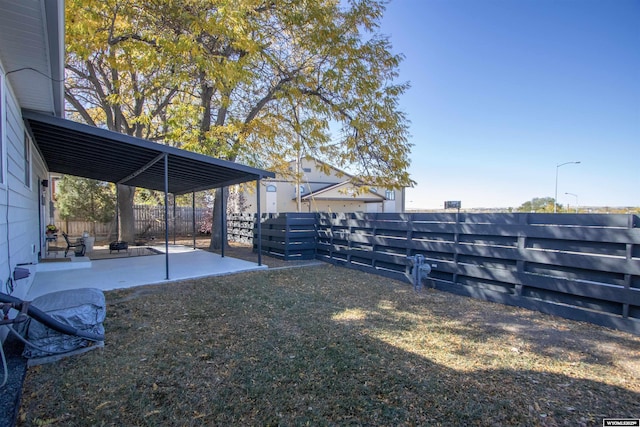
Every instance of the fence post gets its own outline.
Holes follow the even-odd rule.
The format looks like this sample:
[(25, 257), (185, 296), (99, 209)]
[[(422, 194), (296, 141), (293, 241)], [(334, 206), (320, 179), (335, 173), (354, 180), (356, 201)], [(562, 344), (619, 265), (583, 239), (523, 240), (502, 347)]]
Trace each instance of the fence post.
[[(632, 275), (627, 272), (624, 276), (624, 284), (625, 292), (629, 294), (632, 281)], [(632, 258), (633, 252), (633, 243), (626, 243), (626, 259), (629, 264)], [(623, 318), (628, 318), (629, 314), (629, 303), (625, 302), (622, 306), (622, 314)], [(634, 215), (629, 213), (627, 227), (631, 230), (634, 226)]]
[[(376, 254), (377, 248), (376, 240), (377, 234), (377, 223), (378, 225), (377, 218), (377, 214), (375, 214), (374, 219), (372, 230), (372, 252)], [(374, 257), (374, 259), (372, 259), (371, 264), (374, 269), (377, 267), (377, 261)]]
[(452, 276), (452, 281), (455, 285), (457, 282), (459, 267), (458, 261), (459, 255), (459, 247), (460, 225), (460, 214), (459, 210), (455, 215), (454, 248), (453, 260), (454, 262), (454, 272)]
[(329, 258), (333, 260), (334, 254), (334, 223), (336, 219), (336, 213), (330, 213), (329, 216), (330, 216), (329, 225)]
[[(413, 256), (412, 250), (413, 251), (413, 221), (414, 215), (412, 212), (408, 217), (408, 226), (406, 234), (406, 238), (407, 244), (406, 253), (407, 259)], [(405, 267), (405, 274), (410, 276), (411, 272), (411, 267), (408, 263)]]
[(356, 220), (355, 218), (355, 214), (351, 213), (350, 215), (349, 213), (350, 218), (348, 219), (344, 218), (348, 221), (347, 236), (347, 263), (351, 263), (352, 257), (352, 241), (351, 237), (352, 233), (352, 221)]
[[(517, 274), (520, 275), (524, 274), (525, 270), (525, 261), (523, 260), (524, 254), (526, 250), (526, 234), (523, 230), (519, 230), (517, 237), (517, 247), (519, 255), (517, 256), (519, 257), (516, 261), (516, 266)], [(528, 213), (524, 213), (518, 216), (518, 223), (520, 227), (525, 227), (528, 223)], [(519, 283), (515, 285), (515, 293), (518, 297), (522, 295), (523, 285)]]
[(283, 213), (285, 222), (284, 227), (284, 260), (289, 260), (290, 252), (290, 232), (291, 228), (290, 224), (291, 218), (290, 213)]

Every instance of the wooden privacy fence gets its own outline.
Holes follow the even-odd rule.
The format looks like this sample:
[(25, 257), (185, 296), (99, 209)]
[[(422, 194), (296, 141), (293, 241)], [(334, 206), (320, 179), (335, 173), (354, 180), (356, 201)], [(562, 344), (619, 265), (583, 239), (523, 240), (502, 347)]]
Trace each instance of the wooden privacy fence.
[[(165, 211), (163, 206), (134, 205), (135, 235), (150, 237), (164, 237), (165, 223)], [(81, 236), (85, 230), (99, 238), (114, 239), (117, 233), (115, 219), (109, 223), (94, 223), (86, 221), (70, 220), (61, 220), (56, 214), (55, 223), (71, 236)], [(193, 207), (177, 207), (169, 206), (169, 235), (189, 236), (193, 235)], [(200, 226), (213, 214), (211, 208), (196, 208), (195, 213), (196, 234), (198, 234)]]
[(108, 223), (104, 223), (72, 220), (61, 220), (57, 219), (55, 223), (59, 229), (66, 232), (70, 236), (81, 236), (85, 231), (90, 233), (91, 235), (106, 239), (115, 239), (117, 230), (116, 229), (115, 220)]
[(433, 286), (439, 289), (485, 300), (523, 307), (568, 318), (590, 322), (635, 333), (640, 333), (640, 232), (638, 215), (562, 214), (457, 214), (453, 213), (401, 214), (355, 214), (318, 214), (316, 257), (327, 262), (407, 281), (410, 267), (406, 257), (423, 254), (432, 268), (430, 279)]
[[(165, 214), (164, 206), (156, 206), (134, 205), (135, 227), (136, 233), (142, 235), (147, 234), (151, 236), (164, 236), (165, 224), (164, 218)], [(174, 211), (173, 206), (169, 206), (168, 212), (169, 216), (168, 222), (170, 234), (175, 234), (181, 236), (190, 236), (193, 232), (193, 211), (192, 207), (184, 207), (177, 206)], [(212, 208), (195, 208), (195, 229), (197, 235), (201, 224), (211, 217), (212, 213)]]

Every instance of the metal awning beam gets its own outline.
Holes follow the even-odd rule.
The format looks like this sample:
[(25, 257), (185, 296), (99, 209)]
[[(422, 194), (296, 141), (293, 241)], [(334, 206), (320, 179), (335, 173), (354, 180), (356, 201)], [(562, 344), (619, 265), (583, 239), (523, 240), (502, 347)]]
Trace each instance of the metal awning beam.
[(132, 173), (126, 177), (115, 183), (117, 184), (124, 184), (128, 181), (140, 175), (157, 163), (165, 158), (166, 154), (162, 153), (155, 158), (151, 161), (139, 169)]

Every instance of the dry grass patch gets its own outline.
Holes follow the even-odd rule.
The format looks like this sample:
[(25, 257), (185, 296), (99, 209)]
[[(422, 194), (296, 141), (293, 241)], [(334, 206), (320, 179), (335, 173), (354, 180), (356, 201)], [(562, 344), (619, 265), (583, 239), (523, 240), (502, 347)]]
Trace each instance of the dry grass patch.
[(107, 293), (106, 348), (28, 371), (19, 423), (23, 425), (501, 425), (602, 425), (601, 417), (640, 417), (640, 337), (534, 312), (474, 300), (432, 290), (416, 294), (410, 286), (360, 272), (325, 265), (287, 270), (267, 271), (140, 288)]

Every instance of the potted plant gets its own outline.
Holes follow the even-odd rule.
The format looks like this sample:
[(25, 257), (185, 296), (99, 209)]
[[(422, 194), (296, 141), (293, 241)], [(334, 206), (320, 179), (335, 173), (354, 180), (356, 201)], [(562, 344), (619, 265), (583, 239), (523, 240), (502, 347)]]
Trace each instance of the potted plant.
[(58, 232), (58, 231), (57, 227), (53, 224), (50, 224), (46, 226), (46, 235), (50, 236)]

